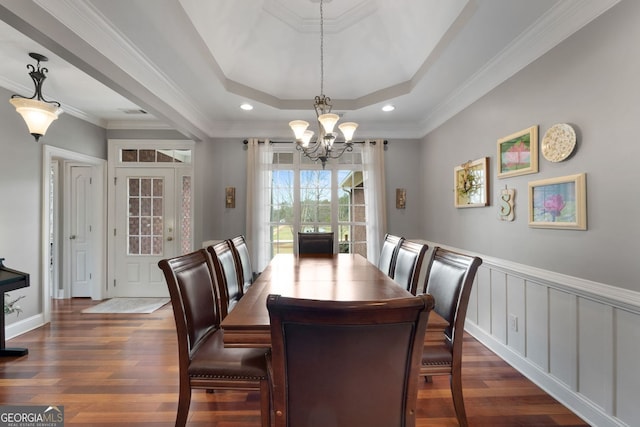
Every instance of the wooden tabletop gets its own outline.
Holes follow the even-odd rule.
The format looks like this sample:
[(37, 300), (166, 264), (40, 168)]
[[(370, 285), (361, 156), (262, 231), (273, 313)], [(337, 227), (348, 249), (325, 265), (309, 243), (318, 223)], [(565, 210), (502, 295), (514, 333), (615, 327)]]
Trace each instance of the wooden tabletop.
[[(224, 331), (225, 347), (270, 347), (270, 324), (266, 302), (269, 294), (279, 294), (283, 296), (310, 299), (344, 301), (361, 301), (400, 298), (411, 296), (411, 294), (359, 254), (341, 254), (321, 257), (307, 256), (300, 257), (288, 254), (279, 254), (274, 257), (271, 262), (223, 321), (221, 326)], [(444, 323), (438, 327), (440, 334), (444, 328)], [(432, 325), (431, 317), (436, 314), (431, 312), (429, 325)]]

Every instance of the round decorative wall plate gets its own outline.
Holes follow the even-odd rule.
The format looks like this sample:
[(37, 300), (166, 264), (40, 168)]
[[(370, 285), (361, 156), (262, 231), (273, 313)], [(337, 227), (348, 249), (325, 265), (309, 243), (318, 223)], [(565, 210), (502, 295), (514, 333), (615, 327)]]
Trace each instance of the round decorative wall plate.
[(547, 130), (543, 137), (541, 145), (541, 150), (543, 155), (548, 161), (555, 162), (559, 162), (564, 160), (569, 157), (574, 150), (576, 145), (576, 135), (574, 129), (568, 124), (561, 123), (563, 124), (556, 124)]

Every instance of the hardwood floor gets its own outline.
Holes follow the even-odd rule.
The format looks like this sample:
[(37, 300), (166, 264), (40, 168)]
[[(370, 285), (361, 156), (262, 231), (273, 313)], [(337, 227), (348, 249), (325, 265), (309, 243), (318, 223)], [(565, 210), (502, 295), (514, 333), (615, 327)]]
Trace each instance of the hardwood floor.
[[(7, 347), (28, 347), (29, 355), (19, 358), (0, 358), (0, 405), (24, 405), (28, 404), (64, 406), (65, 425), (94, 426), (172, 426), (175, 420), (178, 387), (177, 368), (177, 348), (173, 315), (169, 304), (151, 314), (82, 314), (81, 310), (97, 303), (87, 299), (53, 300), (52, 323), (8, 341)], [(464, 343), (463, 380), (468, 419), (471, 426), (588, 426), (584, 422), (472, 338), (467, 336)], [(196, 389), (193, 393), (188, 426), (241, 427), (256, 427), (260, 426), (258, 393), (224, 392), (210, 394)], [(417, 427), (457, 426), (447, 377), (435, 377), (433, 383), (422, 383), (419, 395)]]

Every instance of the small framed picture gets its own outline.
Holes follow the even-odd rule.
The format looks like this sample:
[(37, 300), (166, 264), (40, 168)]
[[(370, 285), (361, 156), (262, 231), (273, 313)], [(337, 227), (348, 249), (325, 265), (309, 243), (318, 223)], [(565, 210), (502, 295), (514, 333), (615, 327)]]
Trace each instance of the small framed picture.
[(399, 209), (405, 209), (406, 207), (406, 189), (402, 188), (397, 188), (396, 191), (396, 208)]
[(538, 126), (536, 125), (512, 134), (498, 140), (497, 143), (497, 174), (498, 178), (504, 178), (527, 174), (538, 173)]
[(225, 207), (228, 208), (235, 208), (235, 187), (226, 187), (225, 190)]
[(482, 207), (488, 205), (489, 184), (488, 177), (488, 156), (477, 160), (467, 162), (454, 168), (454, 191), (455, 195), (454, 204), (456, 208)]
[(566, 176), (529, 182), (529, 227), (587, 230), (586, 195), (586, 175), (582, 173)]

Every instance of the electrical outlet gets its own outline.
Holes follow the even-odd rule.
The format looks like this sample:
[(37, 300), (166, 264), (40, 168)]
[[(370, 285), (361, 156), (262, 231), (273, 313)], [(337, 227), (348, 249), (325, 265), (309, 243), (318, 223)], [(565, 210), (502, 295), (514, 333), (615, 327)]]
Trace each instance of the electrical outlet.
[(515, 332), (519, 331), (518, 330), (518, 318), (517, 316), (513, 314), (509, 314), (509, 325), (511, 330)]

